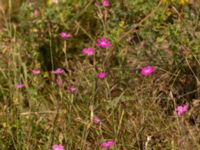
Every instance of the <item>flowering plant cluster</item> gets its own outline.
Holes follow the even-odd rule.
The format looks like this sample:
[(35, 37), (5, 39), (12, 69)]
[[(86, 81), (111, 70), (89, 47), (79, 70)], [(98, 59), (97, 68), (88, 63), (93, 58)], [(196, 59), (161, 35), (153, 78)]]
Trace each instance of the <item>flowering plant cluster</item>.
[[(138, 2), (142, 0), (123, 0), (119, 1), (103, 0), (88, 1), (82, 0), (46, 0), (42, 6), (36, 2), (32, 3), (27, 2), (21, 9), (26, 9), (19, 16), (19, 25), (10, 26), (8, 18), (6, 26), (10, 28), (4, 32), (0, 29), (0, 41), (4, 41), (0, 44), (0, 100), (1, 113), (2, 120), (0, 132), (6, 134), (0, 138), (2, 149), (10, 149), (13, 145), (20, 149), (15, 143), (19, 143), (26, 149), (44, 149), (48, 147), (49, 150), (82, 149), (116, 150), (123, 149), (155, 149), (154, 144), (158, 137), (156, 132), (161, 130), (164, 141), (158, 142), (158, 149), (172, 148), (177, 149), (187, 149), (187, 136), (178, 140), (184, 132), (191, 136), (189, 145), (198, 143), (195, 137), (199, 138), (196, 118), (191, 118), (195, 112), (193, 104), (193, 97), (196, 101), (198, 89), (196, 81), (199, 77), (198, 70), (199, 66), (198, 57), (192, 55), (194, 51), (199, 53), (198, 34), (198, 11), (192, 0), (160, 0)], [(20, 127), (26, 120), (31, 121), (30, 129)], [(195, 87), (187, 81), (192, 89), (185, 88), (186, 79), (191, 80)], [(18, 133), (25, 135), (28, 130), (28, 138), (18, 138)], [(20, 130), (6, 142), (7, 138), (15, 132), (16, 127)], [(36, 146), (32, 146), (32, 142), (37, 142)], [(189, 75), (192, 79), (188, 79), (188, 70), (190, 71)], [(21, 144), (19, 139), (26, 142)], [(188, 54), (193, 57), (184, 57)], [(27, 119), (21, 122), (20, 118)], [(141, 136), (140, 129), (144, 131)], [(191, 126), (195, 126), (194, 131)], [(155, 127), (156, 131), (151, 129)], [(47, 140), (48, 144), (44, 145)]]

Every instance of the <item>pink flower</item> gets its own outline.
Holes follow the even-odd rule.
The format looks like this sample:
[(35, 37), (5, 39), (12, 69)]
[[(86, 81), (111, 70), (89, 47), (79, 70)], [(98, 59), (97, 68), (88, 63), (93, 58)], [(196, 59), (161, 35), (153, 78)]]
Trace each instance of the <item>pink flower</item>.
[(33, 68), (32, 73), (33, 75), (37, 75), (40, 74), (40, 70), (34, 70)]
[(107, 7), (111, 6), (110, 5), (110, 4), (109, 0), (102, 0), (102, 6)]
[(77, 91), (77, 87), (73, 86), (69, 86), (68, 89), (69, 92), (72, 93), (76, 93)]
[(101, 123), (101, 119), (99, 117), (95, 116), (92, 118), (93, 123), (96, 124), (100, 124)]
[(25, 85), (23, 84), (16, 84), (16, 88), (19, 89), (25, 88)]
[(97, 44), (96, 45), (102, 48), (106, 48), (110, 46), (111, 46), (110, 41), (105, 38), (102, 38), (97, 40)]
[(102, 149), (103, 148), (109, 148), (115, 145), (115, 141), (111, 140), (104, 142), (101, 144)]
[(34, 12), (34, 16), (37, 17), (41, 14), (40, 13), (38, 9), (35, 9)]
[(61, 86), (62, 84), (62, 80), (60, 76), (58, 77), (57, 77), (55, 81), (58, 86)]
[(61, 145), (53, 145), (52, 150), (64, 150), (64, 147)]
[(55, 4), (58, 4), (59, 1), (57, 0), (53, 0), (51, 1)]
[(141, 74), (144, 76), (148, 76), (152, 74), (152, 73), (156, 71), (155, 70), (152, 66), (149, 66), (141, 68)]
[(88, 55), (89, 56), (94, 55), (95, 52), (93, 48), (84, 48), (82, 51), (82, 53)]
[(52, 74), (61, 74), (65, 72), (64, 69), (60, 68), (56, 68), (58, 69), (51, 71)]
[(60, 36), (62, 39), (68, 39), (72, 37), (72, 35), (70, 33), (62, 32), (61, 31)]
[(98, 74), (98, 78), (105, 78), (105, 77), (107, 73), (105, 72), (101, 72)]
[(179, 116), (182, 115), (188, 111), (188, 104), (184, 104), (186, 105), (180, 105), (176, 107), (176, 112)]

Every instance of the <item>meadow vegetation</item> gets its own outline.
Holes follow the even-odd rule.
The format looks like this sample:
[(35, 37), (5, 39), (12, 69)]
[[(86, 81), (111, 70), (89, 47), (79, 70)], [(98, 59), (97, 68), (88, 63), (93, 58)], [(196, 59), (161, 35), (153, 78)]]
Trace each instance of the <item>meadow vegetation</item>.
[(66, 0), (28, 1), (2, 0), (0, 4), (0, 114), (0, 150), (7, 150), (99, 150), (103, 149), (118, 150), (200, 150), (200, 144), (200, 33), (200, 0), (194, 0)]

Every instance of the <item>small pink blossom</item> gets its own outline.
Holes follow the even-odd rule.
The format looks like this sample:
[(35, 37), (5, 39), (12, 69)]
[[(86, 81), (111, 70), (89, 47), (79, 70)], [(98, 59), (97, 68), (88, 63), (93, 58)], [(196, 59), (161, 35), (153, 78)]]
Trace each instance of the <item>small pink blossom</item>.
[(111, 6), (110, 5), (110, 4), (109, 0), (102, 0), (101, 4), (102, 2), (102, 6), (107, 7)]
[(61, 31), (60, 36), (62, 39), (68, 39), (72, 37), (72, 35), (70, 33), (62, 32)]
[(52, 150), (64, 150), (64, 146), (60, 145), (53, 145)]
[(65, 72), (64, 69), (60, 68), (56, 68), (58, 69), (51, 71), (52, 74), (61, 74)]
[(69, 86), (68, 89), (69, 92), (72, 93), (76, 93), (78, 89), (76, 88), (78, 87), (73, 86)]
[(59, 1), (57, 0), (53, 0), (51, 1), (55, 4), (58, 4)]
[(88, 55), (89, 56), (94, 55), (95, 52), (93, 48), (84, 48), (82, 51), (82, 53)]
[(97, 77), (100, 78), (105, 78), (107, 73), (105, 72), (100, 72)]
[(152, 73), (156, 71), (155, 70), (152, 66), (149, 66), (141, 68), (141, 74), (144, 76), (148, 76), (152, 74)]
[(35, 9), (34, 12), (34, 16), (37, 17), (41, 14), (40, 13), (38, 9)]
[(96, 124), (100, 124), (101, 123), (101, 119), (99, 117), (95, 116), (92, 118), (93, 123)]
[(97, 46), (102, 48), (106, 48), (110, 46), (111, 46), (110, 41), (105, 38), (102, 38), (97, 40), (97, 45), (96, 43)]
[(37, 70), (33, 69), (32, 72), (33, 75), (37, 75), (40, 74), (40, 70)]
[(61, 86), (62, 85), (62, 81), (61, 77), (57, 77), (55, 81), (58, 86)]
[(19, 89), (25, 88), (25, 85), (23, 84), (16, 84), (16, 88)]
[(176, 112), (179, 116), (182, 115), (188, 111), (188, 104), (184, 104), (186, 105), (180, 105), (176, 107)]
[(115, 145), (116, 144), (115, 141), (111, 140), (101, 143), (100, 147), (101, 146), (103, 148), (109, 148)]

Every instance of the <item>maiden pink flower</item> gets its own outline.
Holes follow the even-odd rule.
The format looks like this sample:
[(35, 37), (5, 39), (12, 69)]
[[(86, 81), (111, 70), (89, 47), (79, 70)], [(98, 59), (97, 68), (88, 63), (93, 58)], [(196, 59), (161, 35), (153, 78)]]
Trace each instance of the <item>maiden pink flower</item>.
[(97, 46), (102, 48), (106, 48), (110, 46), (111, 46), (110, 41), (105, 38), (102, 38), (97, 40), (97, 45), (96, 43)]
[(64, 146), (60, 145), (53, 145), (52, 150), (64, 150)]
[(35, 9), (34, 12), (34, 16), (37, 17), (41, 14), (40, 13), (38, 9)]
[(141, 68), (141, 74), (144, 76), (148, 76), (152, 74), (152, 73), (156, 71), (155, 70), (152, 66), (149, 66)]
[(61, 86), (62, 84), (62, 80), (60, 76), (58, 77), (57, 77), (55, 81), (58, 86)]
[(82, 53), (88, 55), (89, 56), (94, 55), (95, 52), (93, 48), (84, 48), (82, 51)]
[(105, 72), (100, 72), (97, 77), (100, 78), (105, 78), (107, 73)]
[(92, 118), (93, 123), (96, 124), (100, 124), (101, 123), (101, 119), (99, 117), (95, 116)]
[(65, 72), (64, 69), (60, 68), (56, 68), (58, 69), (51, 71), (52, 74), (61, 74)]
[(78, 87), (73, 86), (69, 86), (68, 89), (69, 92), (73, 94), (74, 93), (76, 93), (78, 89), (76, 88)]
[(33, 69), (32, 72), (33, 75), (37, 75), (40, 74), (40, 70), (37, 70)]
[(25, 85), (23, 84), (16, 84), (16, 88), (19, 89), (25, 88)]
[(72, 35), (70, 33), (62, 32), (61, 31), (60, 36), (62, 39), (68, 39), (72, 37)]
[(115, 141), (111, 140), (104, 142), (100, 145), (102, 148), (109, 148), (115, 145)]
[(51, 1), (55, 4), (58, 4), (60, 2), (57, 0), (53, 0)]
[(102, 0), (102, 6), (107, 7), (111, 6), (110, 5), (110, 4), (109, 0)]
[(176, 111), (177, 115), (180, 115), (178, 116), (182, 115), (188, 111), (188, 104), (184, 104), (186, 105), (180, 105), (176, 107)]

